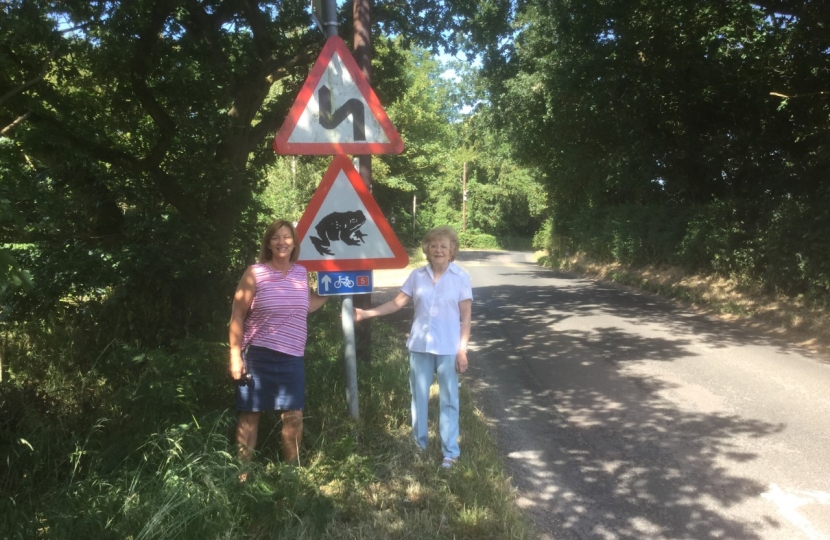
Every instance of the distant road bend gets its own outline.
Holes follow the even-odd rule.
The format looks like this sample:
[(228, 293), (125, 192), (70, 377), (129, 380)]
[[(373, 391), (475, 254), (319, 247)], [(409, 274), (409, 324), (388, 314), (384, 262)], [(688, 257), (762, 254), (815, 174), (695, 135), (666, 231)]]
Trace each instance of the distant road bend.
[[(543, 539), (627, 539), (830, 540), (830, 362), (751, 331), (687, 311), (659, 297), (538, 267), (527, 253), (470, 251), (460, 253), (457, 262), (471, 274), (475, 294), (470, 374), (464, 379), (473, 385), (481, 407), (491, 420), (507, 469), (519, 491), (519, 504), (532, 516)], [(381, 270), (377, 272), (378, 287), (401, 285), (400, 270), (385, 281)]]

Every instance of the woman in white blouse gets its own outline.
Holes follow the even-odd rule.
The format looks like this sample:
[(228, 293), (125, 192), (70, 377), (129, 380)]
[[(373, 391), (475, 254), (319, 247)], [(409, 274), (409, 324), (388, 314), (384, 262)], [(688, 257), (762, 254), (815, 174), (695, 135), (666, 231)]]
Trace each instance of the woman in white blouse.
[(413, 271), (403, 285), (398, 295), (392, 300), (372, 309), (355, 309), (355, 319), (359, 321), (396, 312), (414, 299), (414, 318), (407, 346), (410, 352), (410, 380), (413, 436), (420, 449), (426, 448), (428, 440), (427, 416), (429, 393), (434, 373), (438, 379), (440, 404), (439, 428), (443, 456), (442, 467), (450, 468), (460, 455), (458, 443), (459, 429), (459, 414), (458, 375), (468, 368), (467, 349), (471, 326), (472, 290), (469, 275), (453, 262), (459, 248), (458, 234), (449, 225), (432, 229), (422, 240), (421, 245), (429, 264)]

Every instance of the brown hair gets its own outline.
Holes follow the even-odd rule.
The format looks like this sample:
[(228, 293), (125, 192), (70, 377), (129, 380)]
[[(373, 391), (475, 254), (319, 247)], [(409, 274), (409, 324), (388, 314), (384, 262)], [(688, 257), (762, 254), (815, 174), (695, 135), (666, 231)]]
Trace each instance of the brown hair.
[(272, 253), (270, 247), (270, 241), (277, 231), (283, 227), (288, 228), (292, 235), (294, 246), (289, 260), (292, 264), (298, 260), (300, 253), (300, 248), (298, 235), (295, 228), (292, 223), (282, 219), (279, 219), (270, 224), (263, 237), (259, 258), (259, 263), (266, 263), (272, 259)]
[(459, 249), (459, 241), (457, 233), (452, 227), (446, 225), (434, 228), (425, 235), (421, 241), (421, 247), (424, 254), (429, 261), (428, 252), (428, 244), (439, 238), (446, 238), (450, 240), (451, 249), (450, 258), (450, 262), (454, 261)]

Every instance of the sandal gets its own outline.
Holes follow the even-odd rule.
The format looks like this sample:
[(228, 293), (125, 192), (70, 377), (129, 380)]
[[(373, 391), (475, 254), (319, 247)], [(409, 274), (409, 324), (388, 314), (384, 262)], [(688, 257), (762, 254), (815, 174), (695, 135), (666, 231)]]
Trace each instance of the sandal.
[(449, 469), (454, 465), (457, 460), (457, 458), (444, 457), (442, 462), (441, 464), (441, 468), (445, 469)]

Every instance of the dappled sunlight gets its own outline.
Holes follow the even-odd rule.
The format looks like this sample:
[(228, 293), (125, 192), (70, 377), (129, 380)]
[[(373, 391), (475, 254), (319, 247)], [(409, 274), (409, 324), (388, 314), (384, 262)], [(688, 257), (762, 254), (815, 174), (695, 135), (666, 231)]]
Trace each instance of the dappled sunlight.
[[(486, 286), (475, 289), (477, 301), (473, 337), (474, 358), (487, 358), (486, 362), (470, 362), (477, 390), (488, 408), (501, 408), (500, 420), (493, 422), (506, 453), (506, 466), (520, 486), (519, 505), (530, 512), (557, 516), (564, 527), (583, 537), (618, 539), (665, 538), (675, 539), (724, 538), (757, 539), (759, 527), (729, 516), (728, 508), (755, 503), (767, 486), (736, 473), (728, 464), (751, 462), (759, 457), (738, 444), (741, 439), (759, 439), (782, 433), (787, 426), (734, 415), (719, 397), (706, 389), (651, 375), (643, 366), (700, 357), (699, 340), (713, 347), (753, 342), (754, 338), (713, 325), (697, 315), (674, 316), (665, 305), (644, 296), (626, 294), (598, 283), (589, 288), (566, 286)], [(497, 397), (496, 384), (519, 389), (513, 395)], [(519, 433), (534, 434), (527, 440), (546, 441), (543, 446), (526, 447)], [(649, 325), (668, 327), (668, 333), (649, 332)]]
[[(717, 387), (695, 384), (662, 367), (679, 362), (692, 371), (703, 369), (713, 350), (744, 347), (751, 363), (753, 347), (774, 346), (783, 356), (794, 352), (767, 336), (718, 323), (706, 316), (680, 309), (659, 297), (564, 274), (506, 259), (505, 252), (476, 252), (482, 267), (475, 275), (470, 378), (488, 425), (494, 428), (504, 455), (505, 468), (518, 488), (516, 503), (543, 524), (554, 522), (581, 537), (641, 540), (645, 538), (680, 539), (718, 538), (761, 539), (770, 527), (783, 533), (786, 522), (761, 494), (769, 490), (748, 468), (767, 463), (766, 450), (786, 451), (780, 437), (788, 425), (739, 414)], [(499, 284), (513, 276), (525, 279), (525, 286)], [(506, 396), (496, 390), (503, 387), (516, 389)]]
[[(492, 285), (488, 283), (477, 283), (475, 308), (486, 308), (490, 314), (489, 321), (500, 321), (530, 323), (537, 321), (544, 322), (545, 328), (532, 327), (527, 329), (542, 335), (553, 330), (560, 332), (579, 328), (584, 325), (579, 319), (608, 316), (623, 319), (627, 325), (650, 329), (656, 327), (667, 328), (678, 338), (684, 338), (687, 345), (692, 339), (709, 347), (718, 348), (739, 344), (771, 345), (778, 348), (782, 354), (789, 354), (793, 349), (768, 335), (733, 325), (717, 324), (708, 316), (690, 311), (678, 312), (672, 303), (649, 293), (626, 290), (616, 285), (597, 282), (536, 267), (525, 269), (514, 275), (541, 281), (538, 286)], [(496, 281), (512, 275), (508, 272), (495, 272), (487, 278)], [(550, 279), (557, 279), (556, 287), (549, 286)]]
[(821, 303), (809, 300), (802, 295), (794, 296), (771, 293), (755, 282), (742, 283), (733, 278), (726, 278), (718, 275), (692, 274), (677, 266), (658, 266), (636, 267), (615, 263), (600, 263), (589, 261), (581, 254), (567, 260), (567, 267), (600, 279), (633, 283), (639, 288), (664, 292), (671, 291), (670, 296), (683, 298), (725, 320), (741, 320), (742, 324), (783, 338), (812, 350), (827, 352), (830, 332), (830, 318)]

